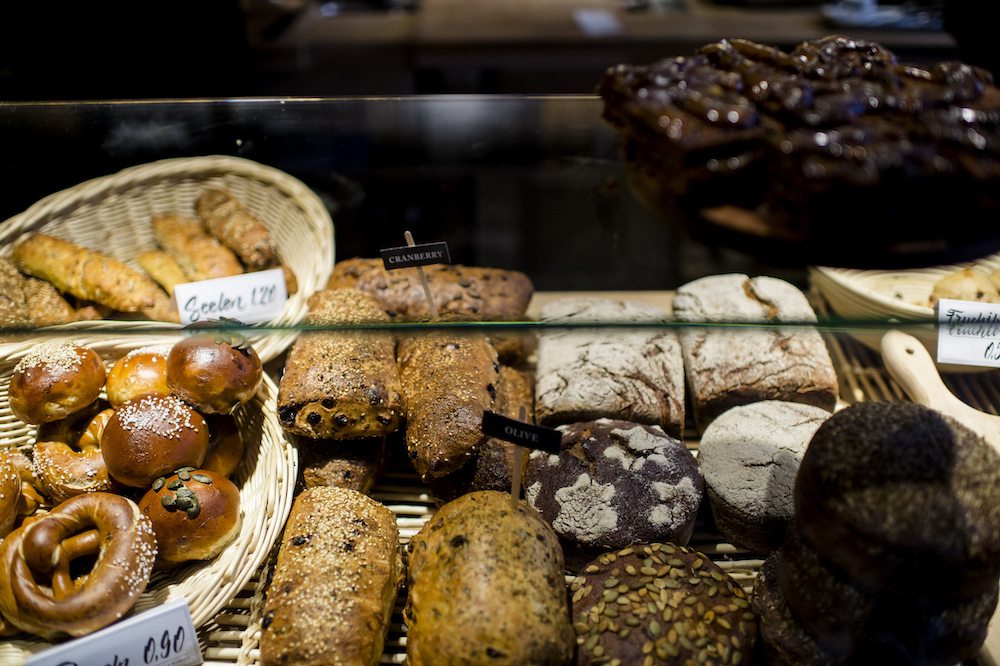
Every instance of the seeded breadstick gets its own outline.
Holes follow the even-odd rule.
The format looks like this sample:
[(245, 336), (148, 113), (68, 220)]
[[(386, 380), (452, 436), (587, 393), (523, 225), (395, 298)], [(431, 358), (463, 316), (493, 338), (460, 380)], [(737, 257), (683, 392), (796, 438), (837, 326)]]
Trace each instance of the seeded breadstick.
[(152, 223), (155, 237), (159, 246), (173, 257), (180, 266), (189, 281), (198, 281), (243, 274), (243, 268), (238, 259), (228, 248), (207, 233), (198, 221), (175, 214), (163, 214), (154, 217)]
[(147, 275), (105, 255), (57, 238), (42, 234), (34, 234), (18, 244), (13, 250), (13, 261), (22, 272), (48, 281), (57, 289), (82, 299), (96, 302), (121, 312), (139, 312), (152, 319), (163, 321), (180, 321), (177, 312), (169, 310), (169, 299), (165, 292)]
[(226, 189), (211, 189), (202, 193), (197, 200), (195, 205), (197, 213), (204, 221), (209, 232), (237, 254), (250, 271), (255, 271), (276, 267), (279, 261), (275, 245), (266, 227), (252, 214)]
[(297, 497), (288, 519), (265, 607), (260, 642), (260, 661), (265, 666), (292, 664), (306, 666), (333, 664), (371, 666), (379, 665), (398, 590), (404, 574), (394, 514), (383, 505), (356, 491), (332, 487), (306, 489)]
[(186, 283), (190, 281), (176, 260), (167, 252), (160, 250), (153, 250), (138, 254), (135, 261), (159, 284), (170, 294), (176, 285)]

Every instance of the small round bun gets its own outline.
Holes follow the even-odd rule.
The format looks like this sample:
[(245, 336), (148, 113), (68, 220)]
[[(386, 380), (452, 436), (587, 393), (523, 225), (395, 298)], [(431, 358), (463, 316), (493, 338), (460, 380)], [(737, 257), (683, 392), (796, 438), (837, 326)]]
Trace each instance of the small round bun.
[(57, 504), (74, 496), (88, 492), (114, 491), (116, 484), (109, 474), (100, 447), (104, 429), (115, 413), (102, 401), (96, 401), (86, 408), (60, 421), (41, 425), (38, 429), (32, 457), (33, 469), (44, 490)]
[(201, 468), (213, 471), (225, 477), (230, 477), (242, 461), (245, 448), (242, 435), (233, 416), (229, 415), (206, 415), (205, 419), (209, 429), (209, 448)]
[(18, 514), (21, 496), (22, 483), (18, 471), (11, 460), (7, 450), (0, 448), (0, 539), (7, 535), (12, 529)]
[(156, 478), (168, 475), (183, 467), (200, 467), (208, 451), (208, 428), (203, 417), (175, 396), (148, 394), (127, 401), (117, 410), (105, 429), (102, 440), (102, 448), (109, 473), (120, 482), (131, 487), (149, 487)]
[(112, 407), (116, 409), (130, 399), (150, 392), (168, 396), (171, 392), (166, 380), (166, 360), (170, 350), (170, 345), (160, 345), (139, 348), (131, 351), (116, 362), (108, 374), (106, 388), (108, 400)]
[(236, 333), (220, 331), (186, 338), (174, 344), (167, 359), (167, 384), (173, 393), (203, 413), (230, 414), (240, 405), (250, 400), (256, 393), (262, 381), (263, 375), (261, 360), (245, 337)]
[(11, 377), (9, 392), (10, 408), (14, 415), (25, 423), (37, 425), (62, 419), (94, 402), (98, 397), (105, 383), (106, 373), (103, 363), (97, 353), (85, 347), (67, 341), (48, 341), (32, 347), (16, 366)]
[(157, 565), (162, 568), (171, 568), (187, 561), (212, 559), (237, 537), (240, 526), (240, 490), (228, 479), (210, 470), (185, 470), (157, 481), (139, 502), (139, 508), (152, 522), (158, 548)]

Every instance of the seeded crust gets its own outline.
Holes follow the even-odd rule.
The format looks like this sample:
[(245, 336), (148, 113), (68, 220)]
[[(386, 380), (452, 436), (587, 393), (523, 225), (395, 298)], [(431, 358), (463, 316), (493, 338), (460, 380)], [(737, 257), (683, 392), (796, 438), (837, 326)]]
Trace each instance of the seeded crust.
[[(553, 328), (544, 332), (539, 339), (537, 382), (537, 419), (544, 425), (556, 425), (605, 418), (610, 418), (661, 426), (671, 436), (680, 437), (684, 427), (684, 373), (680, 346), (676, 333), (666, 326), (644, 328), (604, 329)], [(670, 314), (646, 303), (598, 298), (572, 297), (549, 303), (541, 310), (541, 321), (554, 324), (609, 323), (655, 324), (669, 322)]]
[(560, 538), (566, 559), (573, 571), (605, 550), (623, 548), (631, 544), (661, 540), (684, 544), (691, 538), (703, 491), (703, 479), (697, 462), (684, 443), (667, 435), (658, 427), (617, 420), (600, 420), (559, 426), (563, 436), (561, 454), (555, 455), (536, 450), (531, 453), (524, 493), (528, 501), (551, 525)]
[(390, 457), (390, 450), (385, 437), (353, 441), (313, 439), (295, 436), (295, 443), (299, 452), (300, 485), (304, 488), (331, 486), (349, 489), (367, 494), (386, 468)]
[[(436, 501), (442, 504), (469, 492), (480, 490), (495, 490), (508, 493), (511, 489), (516, 446), (502, 440), (488, 438), (478, 449), (474, 456), (457, 471), (439, 478), (429, 478), (428, 482)], [(531, 374), (514, 369), (508, 366), (501, 366), (497, 383), (497, 399), (492, 411), (511, 418), (519, 418), (520, 408), (524, 407), (528, 424), (534, 422), (533, 378)], [(527, 475), (529, 452), (525, 451), (523, 458), (522, 484)]]
[(377, 665), (380, 661), (398, 589), (404, 574), (394, 514), (383, 505), (356, 491), (341, 488), (325, 487), (304, 490), (296, 499), (286, 525), (272, 581), (267, 593), (261, 633), (261, 665), (266, 666)]
[[(358, 328), (344, 330), (302, 333), (289, 352), (284, 373), (279, 384), (278, 413), (281, 425), (288, 432), (306, 437), (336, 439), (361, 439), (382, 437), (396, 430), (405, 412), (405, 401), (396, 360), (396, 343), (392, 332)], [(349, 289), (319, 291), (309, 299), (310, 312), (305, 323), (316, 326), (376, 325), (387, 323), (389, 319), (374, 300), (365, 292)]]
[(817, 430), (803, 458), (794, 490), (796, 513), (805, 537), (825, 559), (860, 585), (876, 590), (906, 590), (918, 579), (928, 594), (961, 599), (972, 597), (996, 588), (1000, 570), (1000, 455), (973, 432), (949, 417), (913, 403), (865, 403), (856, 404), (832, 416)]
[[(732, 331), (717, 327), (683, 327), (679, 333), (696, 426), (701, 433), (720, 414), (735, 406), (763, 400), (777, 400), (810, 404), (832, 412), (838, 395), (838, 382), (826, 345), (816, 330), (805, 326), (790, 326), (786, 328), (741, 328)], [(816, 323), (815, 315), (801, 291), (785, 281), (769, 277), (750, 278), (742, 274), (725, 274), (701, 278), (680, 287), (673, 303), (674, 316), (679, 322), (702, 323), (755, 323), (779, 325), (783, 323)]]
[(471, 329), (446, 329), (440, 328), (408, 335), (399, 342), (398, 359), (403, 391), (407, 397), (406, 438), (408, 453), (418, 473), (425, 477), (439, 477), (454, 472), (471, 459), (486, 439), (481, 430), (483, 412), (494, 407), (500, 368), (495, 349), (480, 331)]
[(767, 666), (841, 666), (843, 662), (827, 652), (799, 625), (787, 604), (777, 580), (777, 565), (778, 553), (774, 553), (764, 561), (758, 572), (752, 596), (752, 608), (759, 621), (760, 638), (767, 658)]
[(409, 543), (409, 594), (403, 616), (407, 625), (407, 665), (412, 666), (488, 666), (564, 665), (572, 662), (573, 638), (566, 595), (562, 556), (555, 534), (536, 512), (522, 502), (513, 510), (509, 493), (482, 491), (467, 494), (443, 506)]
[(618, 663), (638, 666), (699, 664), (728, 664), (734, 666), (749, 663), (757, 632), (756, 621), (743, 589), (706, 556), (694, 550), (672, 544), (654, 543), (634, 546), (602, 555), (585, 567), (570, 584), (574, 630), (577, 635), (577, 666), (588, 666), (595, 663)]
[(26, 277), (24, 281), (24, 291), (28, 305), (32, 322), (36, 326), (58, 325), (78, 321), (80, 316), (74, 308), (67, 302), (53, 285), (46, 281), (35, 278)]
[(768, 553), (780, 548), (786, 529), (794, 513), (793, 493), (796, 474), (803, 454), (814, 432), (830, 415), (828, 411), (809, 405), (775, 401), (763, 401), (730, 409), (711, 423), (700, 440), (698, 458), (715, 524), (721, 534), (733, 544), (757, 552)]
[(775, 569), (778, 583), (788, 606), (802, 628), (830, 654), (851, 661), (879, 658), (882, 663), (933, 664), (948, 666), (973, 658), (985, 639), (989, 620), (995, 610), (998, 594), (997, 586), (966, 601), (942, 600), (917, 594), (915, 588), (876, 593), (860, 588), (828, 565), (804, 539), (797, 524), (793, 522), (786, 534)]
[[(458, 265), (435, 264), (422, 267), (439, 313), (467, 313), (482, 321), (515, 319), (523, 315), (534, 291), (532, 283), (526, 275), (518, 271)], [(372, 293), (391, 317), (412, 318), (428, 314), (425, 294), (416, 267), (386, 270), (381, 259), (353, 258), (336, 263), (327, 287), (351, 287)]]
[(0, 257), (0, 328), (24, 326), (32, 323), (31, 316), (24, 289), (24, 278), (10, 260)]

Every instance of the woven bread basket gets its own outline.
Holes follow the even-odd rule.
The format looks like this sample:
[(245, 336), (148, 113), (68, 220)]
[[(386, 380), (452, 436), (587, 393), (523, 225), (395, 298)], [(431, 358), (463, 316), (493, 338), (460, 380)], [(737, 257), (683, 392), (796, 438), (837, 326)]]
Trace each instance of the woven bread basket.
[[(286, 440), (277, 419), (277, 387), (266, 374), (262, 385), (253, 399), (238, 409), (235, 415), (245, 446), (244, 458), (231, 478), (240, 490), (241, 526), (236, 539), (213, 560), (191, 563), (170, 571), (155, 571), (145, 591), (135, 605), (133, 613), (140, 613), (177, 598), (187, 599), (195, 628), (209, 621), (231, 602), (259, 568), (280, 535), (291, 508), (298, 463), (297, 452)], [(9, 405), (8, 390), (13, 369), (24, 353), (0, 358), (0, 448), (34, 443), (36, 427), (25, 424), (12, 415)], [(51, 646), (47, 641), (21, 633), (12, 639), (0, 639), (0, 664), (22, 664), (27, 656)], [(109, 369), (120, 353), (114, 344), (88, 343), (89, 347), (101, 355)]]
[[(334, 263), (333, 223), (329, 212), (319, 197), (302, 182), (281, 171), (243, 158), (224, 156), (167, 159), (125, 169), (115, 174), (90, 180), (44, 198), (21, 213), (0, 224), (0, 256), (9, 256), (18, 237), (39, 231), (109, 255), (128, 264), (140, 252), (157, 248), (150, 222), (154, 215), (173, 211), (194, 216), (194, 201), (205, 188), (222, 186), (228, 189), (269, 229), (283, 262), (295, 272), (299, 291), (289, 298), (281, 316), (268, 324), (274, 327), (292, 327), (306, 315), (308, 297), (326, 285)], [(163, 338), (178, 325), (144, 321), (101, 320), (75, 323), (55, 328), (84, 333), (95, 331), (138, 335), (144, 339), (125, 344), (125, 348), (172, 342), (177, 337)], [(274, 359), (294, 341), (296, 331), (250, 333), (248, 337), (263, 361)], [(4, 353), (15, 353), (34, 344), (28, 339), (22, 344), (3, 348)]]
[[(935, 323), (935, 311), (930, 304), (931, 291), (939, 280), (963, 269), (972, 268), (986, 274), (1000, 268), (1000, 255), (992, 255), (973, 262), (908, 270), (866, 270), (824, 267), (810, 267), (810, 281), (827, 302), (832, 312), (854, 323), (867, 324), (870, 328), (858, 328), (850, 331), (850, 335), (875, 351), (881, 351), (881, 338), (889, 326), (896, 328), (903, 324), (906, 332), (919, 339), (936, 360), (937, 350), (937, 327)], [(992, 370), (985, 367), (948, 364), (936, 364), (940, 372), (980, 372)], [(877, 325), (886, 323), (886, 329)]]

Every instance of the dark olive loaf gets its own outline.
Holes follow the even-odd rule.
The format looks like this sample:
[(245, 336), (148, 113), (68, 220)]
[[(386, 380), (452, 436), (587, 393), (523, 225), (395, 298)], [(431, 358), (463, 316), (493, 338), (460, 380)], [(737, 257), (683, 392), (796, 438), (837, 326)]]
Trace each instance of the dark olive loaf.
[(418, 473), (425, 477), (438, 477), (454, 472), (471, 459), (486, 439), (482, 432), (482, 418), (485, 410), (492, 409), (496, 398), (500, 367), (495, 349), (480, 330), (435, 328), (405, 336), (400, 342), (398, 352), (399, 369), (404, 392), (407, 397), (406, 438), (408, 453)]
[(411, 666), (502, 666), (570, 664), (574, 642), (566, 596), (562, 554), (555, 533), (537, 513), (522, 502), (514, 509), (509, 493), (482, 491), (466, 494), (443, 506), (409, 543), (408, 596), (404, 616), (407, 626), (407, 663)]
[[(511, 490), (516, 448), (513, 444), (490, 437), (485, 440), (468, 462), (455, 472), (442, 477), (427, 479), (436, 501), (443, 503), (469, 492), (480, 490), (494, 490), (507, 492)], [(530, 374), (507, 366), (501, 366), (497, 383), (497, 398), (492, 411), (507, 417), (519, 419), (523, 407), (526, 423), (534, 422), (533, 388), (534, 380)], [(522, 481), (526, 476), (528, 454), (524, 452), (522, 467)]]
[(804, 536), (822, 557), (859, 584), (874, 590), (907, 590), (914, 580), (921, 580), (926, 594), (966, 599), (996, 588), (1000, 570), (1000, 455), (976, 434), (953, 419), (928, 408), (909, 403), (864, 403), (855, 404), (833, 415), (817, 430), (802, 460), (794, 492), (796, 514)]
[(386, 437), (363, 440), (330, 440), (295, 437), (294, 441), (299, 451), (299, 469), (300, 483), (303, 488), (330, 486), (345, 488), (368, 494), (374, 484), (383, 473), (389, 461), (390, 449)]
[(263, 666), (342, 664), (346, 665), (373, 666), (380, 662), (398, 589), (403, 577), (403, 566), (394, 514), (386, 507), (362, 494), (348, 489), (325, 487), (305, 490), (296, 498), (285, 529), (277, 562), (265, 605), (260, 643), (260, 659)]
[(838, 382), (827, 348), (817, 330), (800, 324), (815, 324), (816, 317), (802, 292), (790, 283), (771, 277), (751, 277), (741, 274), (726, 274), (699, 278), (680, 287), (673, 302), (674, 317), (680, 322), (695, 324), (716, 323), (761, 323), (761, 328), (693, 326), (681, 328), (680, 337), (696, 426), (703, 432), (714, 418), (732, 407), (762, 400), (777, 400), (810, 404), (832, 412), (838, 396)]
[(395, 354), (396, 343), (392, 332), (349, 327), (386, 323), (389, 319), (369, 294), (354, 289), (337, 289), (318, 292), (310, 298), (310, 311), (305, 323), (316, 326), (347, 327), (342, 330), (302, 333), (291, 348), (279, 386), (278, 411), (280, 424), (288, 432), (312, 438), (359, 439), (385, 436), (397, 429), (405, 412), (405, 401)]
[(739, 665), (749, 663), (757, 633), (756, 621), (746, 594), (736, 582), (705, 555), (682, 546), (655, 543), (633, 546), (617, 552), (605, 553), (586, 566), (571, 583), (573, 621), (578, 643), (576, 665), (583, 666), (599, 663), (684, 665), (690, 663)]
[(631, 544), (665, 540), (686, 545), (692, 534), (703, 491), (703, 479), (695, 458), (682, 442), (666, 434), (658, 427), (617, 420), (602, 419), (595, 421), (559, 426), (563, 435), (560, 455), (537, 451), (531, 453), (524, 493), (528, 501), (551, 524), (561, 540), (566, 558), (574, 570), (603, 550), (623, 548)]

